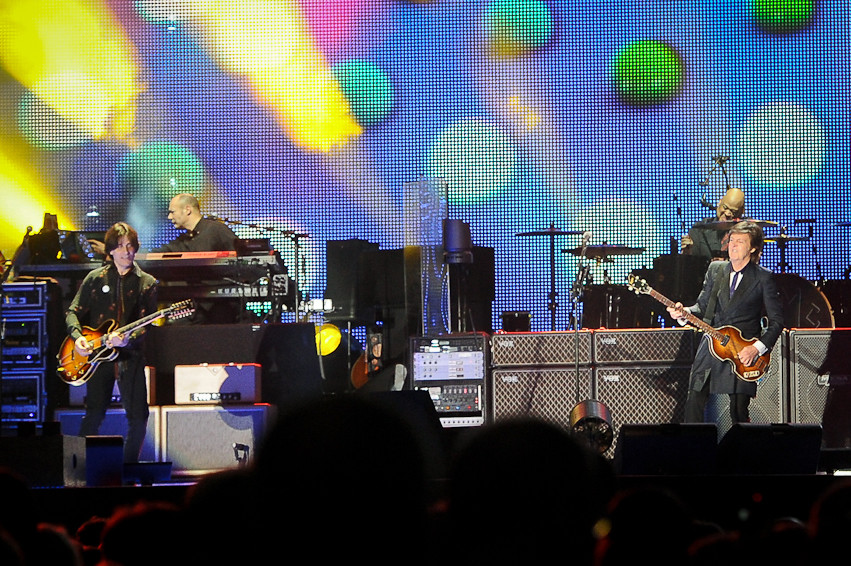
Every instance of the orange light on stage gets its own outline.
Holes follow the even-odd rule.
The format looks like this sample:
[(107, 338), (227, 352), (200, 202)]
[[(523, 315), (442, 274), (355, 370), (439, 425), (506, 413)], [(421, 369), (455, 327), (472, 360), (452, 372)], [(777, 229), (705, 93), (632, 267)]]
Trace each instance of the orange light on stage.
[(227, 0), (210, 0), (191, 4), (187, 17), (191, 18), (202, 42), (219, 65), (231, 72), (246, 77), (255, 90), (258, 100), (274, 110), (282, 127), (296, 144), (308, 150), (327, 152), (333, 148), (345, 145), (353, 138), (361, 134), (362, 129), (353, 116), (349, 104), (323, 55), (316, 47), (297, 2), (290, 0), (257, 0), (242, 2)]
[(62, 3), (51, 0), (28, 0), (24, 2), (3, 2), (0, 11), (0, 63), (39, 103), (24, 100), (21, 107), (21, 121), (25, 136), (35, 146), (57, 149), (55, 127), (64, 123), (69, 135), (62, 138), (58, 148), (90, 139), (111, 137), (127, 141), (135, 128), (136, 98), (142, 88), (137, 79), (138, 72), (134, 47), (104, 2), (88, 0), (68, 0)]

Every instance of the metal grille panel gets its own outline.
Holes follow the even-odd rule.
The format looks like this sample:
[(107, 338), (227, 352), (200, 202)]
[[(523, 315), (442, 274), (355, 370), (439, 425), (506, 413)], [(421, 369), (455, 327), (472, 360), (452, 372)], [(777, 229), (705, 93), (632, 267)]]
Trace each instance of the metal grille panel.
[(668, 328), (662, 329), (599, 330), (594, 332), (594, 359), (599, 364), (628, 364), (645, 363), (654, 364), (669, 363), (690, 364), (694, 358), (699, 335), (691, 328)]
[(576, 363), (577, 357), (579, 365), (587, 365), (591, 363), (591, 333), (587, 331), (579, 331), (578, 345), (575, 338), (576, 332), (564, 332), (501, 333), (493, 335), (491, 341), (491, 362), (494, 367), (509, 366), (569, 366)]
[(610, 458), (614, 455), (621, 424), (657, 424), (682, 422), (684, 418), (684, 408), (687, 392), (690, 365), (683, 366), (601, 367), (596, 369), (596, 398), (608, 407), (611, 413), (614, 441), (612, 446), (604, 455)]
[(591, 386), (592, 370), (588, 368), (579, 368), (579, 380), (577, 384), (575, 369), (557, 368), (518, 368), (516, 369), (493, 369), (492, 374), (492, 413), (494, 422), (511, 418), (532, 417), (555, 423), (569, 429), (570, 425), (570, 411), (580, 401), (588, 399)]

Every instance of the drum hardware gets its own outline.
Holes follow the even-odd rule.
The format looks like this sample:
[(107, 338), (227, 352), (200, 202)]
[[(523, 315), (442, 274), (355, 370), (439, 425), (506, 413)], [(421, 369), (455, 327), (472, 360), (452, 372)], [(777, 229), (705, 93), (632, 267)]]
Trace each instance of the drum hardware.
[(524, 232), (515, 235), (520, 237), (535, 236), (548, 236), (550, 239), (550, 291), (548, 299), (548, 308), (550, 312), (551, 324), (551, 330), (555, 331), (556, 310), (558, 306), (556, 299), (557, 295), (555, 281), (555, 237), (566, 235), (580, 235), (584, 233), (583, 231), (572, 231), (562, 230), (555, 227), (554, 223), (551, 223), (549, 228), (544, 230)]
[(775, 243), (778, 248), (780, 256), (780, 260), (777, 266), (780, 273), (785, 273), (788, 266), (786, 262), (786, 247), (790, 241), (808, 241), (812, 238), (813, 232), (812, 226), (809, 226), (809, 234), (806, 236), (789, 236), (786, 232), (786, 227), (781, 225), (780, 232), (777, 236), (764, 238), (764, 242), (769, 243)]
[[(602, 261), (612, 261), (607, 259), (609, 256), (620, 255), (638, 255), (644, 252), (646, 248), (629, 247), (625, 246), (609, 245), (604, 243), (603, 245), (586, 246), (585, 257), (596, 259)], [(582, 247), (570, 249), (563, 249), (561, 253), (567, 253), (578, 256), (582, 253)]]

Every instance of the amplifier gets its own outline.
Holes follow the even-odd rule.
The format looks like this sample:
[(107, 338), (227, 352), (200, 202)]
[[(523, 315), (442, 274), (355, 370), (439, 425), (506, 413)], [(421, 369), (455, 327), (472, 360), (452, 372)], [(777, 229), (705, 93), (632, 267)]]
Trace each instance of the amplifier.
[(699, 341), (694, 330), (690, 328), (665, 328), (657, 329), (594, 330), (594, 359), (597, 364), (638, 364), (642, 363), (655, 364), (692, 364)]
[(576, 364), (577, 360), (579, 365), (589, 365), (591, 361), (591, 331), (581, 331), (577, 332), (569, 331), (567, 332), (543, 332), (501, 333), (493, 335), (491, 339), (491, 363), (492, 367), (515, 366), (568, 366)]
[(43, 418), (43, 413), (45, 402), (43, 394), (44, 386), (44, 371), (34, 370), (36, 371), (3, 371), (0, 383), (0, 398), (2, 402), (2, 422), (42, 422)]
[(410, 340), (411, 370), (412, 389), (427, 391), (433, 403), (441, 424), (445, 428), (452, 427), (477, 426), (484, 423), (486, 415), (486, 401), (487, 335), (482, 333), (429, 337), (415, 337)]
[(174, 372), (175, 405), (195, 404), (253, 403), (261, 401), (261, 365), (255, 363), (237, 364), (222, 364), (176, 365)]
[(267, 404), (216, 406), (160, 406), (162, 423), (161, 428), (163, 461), (172, 461), (172, 472), (176, 475), (200, 475), (219, 470), (237, 467), (249, 463), (264, 439), (275, 418), (274, 408)]
[(684, 419), (684, 410), (691, 365), (635, 366), (631, 367), (611, 366), (597, 367), (595, 378), (596, 392), (594, 396), (610, 409), (615, 442), (605, 455), (610, 457), (614, 455), (621, 425), (626, 424), (648, 424), (681, 423)]
[(531, 417), (546, 420), (570, 430), (570, 413), (574, 406), (588, 398), (591, 390), (592, 372), (591, 367), (579, 367), (579, 380), (575, 368), (563, 368), (539, 367), (535, 368), (493, 368), (491, 381), (492, 403), (491, 414), (494, 422), (507, 419)]
[(47, 319), (46, 315), (37, 313), (25, 314), (22, 310), (13, 314), (5, 313), (0, 323), (0, 340), (2, 344), (2, 367), (14, 370), (23, 369), (46, 368), (46, 355), (48, 347), (48, 338)]
[(847, 415), (851, 414), (851, 395), (848, 390), (851, 385), (851, 359), (847, 356), (851, 348), (851, 329), (793, 329), (789, 331), (789, 381), (790, 423), (821, 424), (823, 428), (823, 442), (825, 448), (851, 448), (851, 424)]

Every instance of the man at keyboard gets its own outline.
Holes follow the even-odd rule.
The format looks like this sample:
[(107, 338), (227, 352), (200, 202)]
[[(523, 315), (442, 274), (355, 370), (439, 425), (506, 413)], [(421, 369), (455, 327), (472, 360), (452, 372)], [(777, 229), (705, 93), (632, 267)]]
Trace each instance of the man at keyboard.
[(210, 251), (230, 251), (235, 250), (236, 235), (225, 223), (204, 217), (201, 212), (199, 202), (192, 194), (182, 193), (172, 197), (169, 205), (168, 218), (177, 229), (186, 231), (172, 241), (162, 246), (151, 250), (153, 252), (187, 252)]

